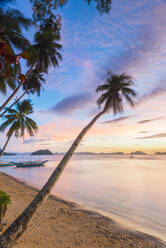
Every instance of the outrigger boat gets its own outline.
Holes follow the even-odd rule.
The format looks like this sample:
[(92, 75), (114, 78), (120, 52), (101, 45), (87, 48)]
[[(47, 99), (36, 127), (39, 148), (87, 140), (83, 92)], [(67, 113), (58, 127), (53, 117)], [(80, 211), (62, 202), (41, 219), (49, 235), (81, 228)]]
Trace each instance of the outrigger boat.
[(15, 162), (14, 165), (16, 165), (17, 169), (19, 166), (20, 168), (24, 168), (39, 167), (44, 166), (44, 165), (48, 160), (44, 161), (33, 161), (19, 162)]
[(0, 163), (0, 167), (14, 166), (15, 166), (15, 164), (11, 162), (5, 162), (1, 161)]

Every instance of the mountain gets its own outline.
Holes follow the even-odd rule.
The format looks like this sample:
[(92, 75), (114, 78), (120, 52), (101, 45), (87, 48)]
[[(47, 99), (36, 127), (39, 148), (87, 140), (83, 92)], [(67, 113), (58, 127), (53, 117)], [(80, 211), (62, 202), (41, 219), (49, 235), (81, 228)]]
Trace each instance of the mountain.
[(137, 151), (135, 152), (131, 152), (131, 155), (145, 155), (147, 154), (141, 151)]
[(155, 155), (166, 155), (166, 152), (156, 152)]
[(50, 150), (46, 149), (44, 150), (38, 150), (30, 154), (33, 155), (53, 155), (53, 154)]

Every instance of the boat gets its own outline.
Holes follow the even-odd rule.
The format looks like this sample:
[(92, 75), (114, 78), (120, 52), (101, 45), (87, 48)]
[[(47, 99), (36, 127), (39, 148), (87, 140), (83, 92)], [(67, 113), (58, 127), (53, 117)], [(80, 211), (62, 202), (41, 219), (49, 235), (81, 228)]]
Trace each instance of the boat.
[(16, 165), (11, 162), (5, 162), (1, 161), (0, 163), (0, 167), (12, 166)]
[(36, 167), (40, 167), (44, 166), (44, 165), (48, 160), (44, 161), (31, 161), (21, 162), (17, 162), (13, 163), (15, 164), (17, 168), (29, 168)]

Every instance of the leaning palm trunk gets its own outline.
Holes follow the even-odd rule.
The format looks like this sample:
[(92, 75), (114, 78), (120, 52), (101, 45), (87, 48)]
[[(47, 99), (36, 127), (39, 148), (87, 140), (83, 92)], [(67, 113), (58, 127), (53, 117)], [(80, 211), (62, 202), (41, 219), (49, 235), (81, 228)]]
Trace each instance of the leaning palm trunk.
[[(0, 111), (2, 111), (7, 105), (10, 101), (15, 95), (19, 90), (21, 86), (22, 86), (25, 81), (24, 79), (23, 81), (21, 81), (14, 91), (12, 93), (8, 98), (0, 107)], [(26, 77), (30, 74), (33, 69), (34, 65), (34, 63), (27, 72), (26, 75)]]
[(0, 113), (0, 118), (10, 109), (19, 101), (21, 100), (23, 96), (27, 93), (27, 89), (25, 92), (24, 90), (24, 93), (11, 104), (9, 108), (7, 108), (1, 115)]
[(4, 222), (3, 224), (5, 214), (7, 210), (7, 204), (5, 207), (5, 204), (1, 204), (3, 205), (0, 205), (0, 232), (4, 231), (3, 230), (3, 226)]
[(3, 203), (0, 207), (0, 231), (1, 233), (3, 228), (3, 224), (4, 210), (4, 205)]
[(11, 137), (11, 135), (9, 136), (8, 137), (4, 146), (0, 154), (0, 157), (2, 157), (6, 148), (7, 145)]
[(74, 142), (70, 148), (64, 156), (61, 161), (48, 180), (44, 186), (29, 205), (23, 212), (9, 227), (0, 237), (0, 248), (11, 248), (26, 229), (28, 226), (28, 224), (31, 219), (36, 211), (47, 198), (55, 184), (58, 180), (60, 176), (65, 168), (68, 162), (74, 153), (77, 147), (85, 135), (88, 131), (95, 123), (106, 111), (104, 110), (95, 116), (89, 124), (83, 129)]

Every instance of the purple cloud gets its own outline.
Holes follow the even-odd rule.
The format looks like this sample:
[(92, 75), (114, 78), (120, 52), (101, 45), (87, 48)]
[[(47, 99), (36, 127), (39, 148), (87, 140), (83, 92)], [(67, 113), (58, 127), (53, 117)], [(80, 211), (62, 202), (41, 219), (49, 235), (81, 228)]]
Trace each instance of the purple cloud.
[(148, 119), (136, 122), (139, 124), (142, 124), (147, 123), (158, 120), (164, 119), (166, 117), (161, 117), (163, 116), (151, 119)]
[(67, 97), (63, 99), (50, 109), (51, 112), (53, 112), (61, 114), (71, 114), (79, 110), (84, 110), (88, 105), (88, 107), (93, 104), (95, 103), (95, 101), (94, 96), (88, 93), (83, 93), (81, 94), (76, 95), (68, 97)]
[(166, 133), (158, 133), (158, 134), (147, 136), (145, 136), (137, 138), (135, 139), (146, 139), (159, 138), (165, 138), (166, 137)]
[(151, 132), (149, 131), (140, 131), (139, 133), (143, 134)]
[[(113, 71), (120, 72), (125, 72), (142, 69), (144, 65), (150, 62), (151, 63), (152, 58), (157, 59), (161, 55), (162, 51), (162, 47), (165, 43), (166, 21), (165, 17), (166, 5), (163, 1), (158, 0), (158, 1), (154, 0), (152, 4), (150, 1), (146, 0), (141, 3), (139, 7), (135, 5), (135, 10), (131, 5), (125, 15), (120, 18), (122, 22), (125, 16), (125, 23), (123, 23), (122, 30), (126, 29), (127, 33), (127, 39), (124, 33), (121, 34), (123, 43), (121, 47), (121, 52), (116, 56), (111, 57), (109, 65), (110, 64)], [(128, 38), (130, 37), (130, 43)], [(139, 9), (142, 11), (137, 11)]]
[(127, 116), (123, 117), (120, 117), (115, 119), (102, 122), (100, 123), (105, 124), (118, 123), (124, 120), (131, 118), (131, 116)]

